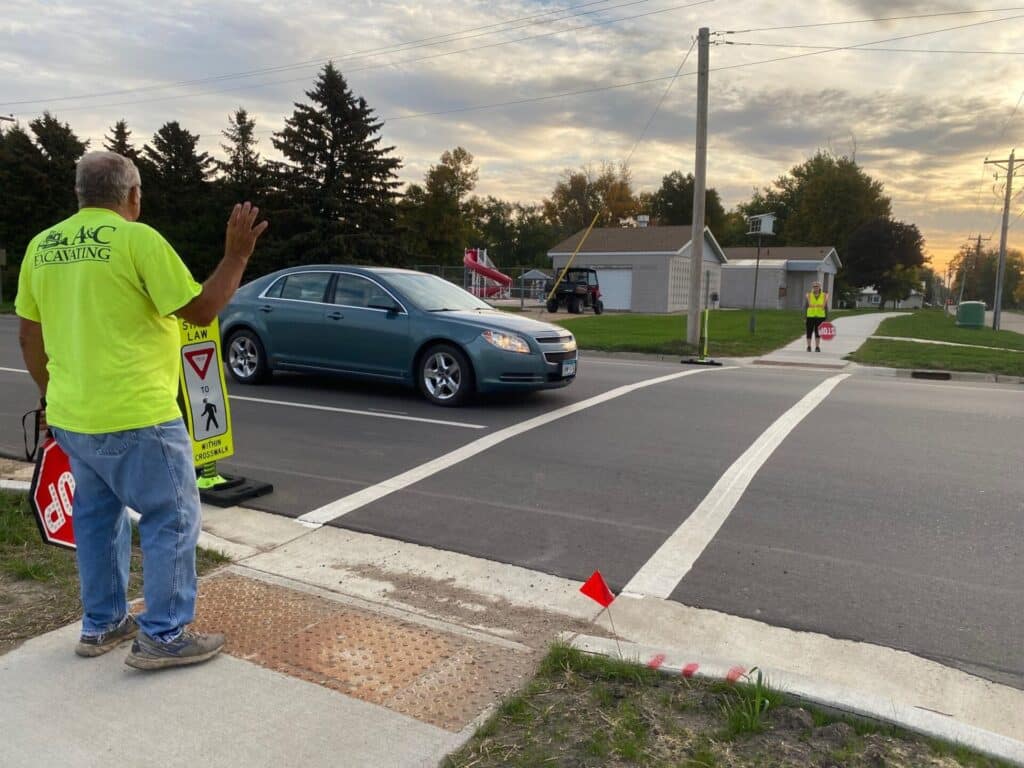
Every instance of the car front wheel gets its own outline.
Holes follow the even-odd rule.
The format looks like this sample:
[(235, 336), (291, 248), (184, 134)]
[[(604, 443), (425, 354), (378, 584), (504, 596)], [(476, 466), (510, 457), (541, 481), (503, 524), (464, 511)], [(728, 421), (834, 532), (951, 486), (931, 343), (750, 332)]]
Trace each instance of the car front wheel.
[(470, 396), (474, 388), (473, 373), (468, 360), (463, 352), (454, 346), (443, 344), (431, 346), (422, 357), (418, 372), (418, 384), (421, 392), (427, 400), (436, 405), (452, 407), (460, 405)]
[(233, 378), (238, 382), (244, 384), (256, 384), (264, 382), (269, 378), (270, 372), (264, 348), (258, 336), (250, 330), (244, 329), (232, 334), (228, 343), (228, 352), (227, 356), (228, 368)]

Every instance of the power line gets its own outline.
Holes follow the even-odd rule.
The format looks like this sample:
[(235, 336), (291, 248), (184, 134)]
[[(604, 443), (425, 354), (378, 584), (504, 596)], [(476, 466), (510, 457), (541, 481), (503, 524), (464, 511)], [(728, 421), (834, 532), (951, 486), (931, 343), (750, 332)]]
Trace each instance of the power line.
[[(367, 65), (346, 70), (347, 74), (386, 67), (399, 66), (456, 55), (500, 47), (532, 40), (550, 37), (584, 29), (590, 29), (711, 3), (717, 0), (697, 0), (697, 1), (632, 15), (518, 38), (443, 52), (415, 58)], [(77, 112), (140, 104), (173, 101), (223, 93), (234, 92), (277, 85), (308, 81), (308, 76), (263, 82), (249, 85), (203, 91), (194, 93), (88, 106), (82, 106), (63, 109), (62, 113)], [(633, 0), (632, 5), (641, 0)]]
[(711, 71), (722, 71), (791, 60), (840, 51), (854, 50), (873, 45), (893, 42), (952, 31), (976, 27), (1023, 18), (1024, 14), (1019, 14), (1014, 16), (1005, 17), (921, 32), (892, 37), (880, 40), (856, 44), (837, 46), (805, 53), (777, 57), (756, 62), (732, 65), (716, 68)]
[[(315, 66), (331, 61), (366, 58), (439, 45), (512, 31), (542, 24), (547, 24), (639, 4), (651, 0), (633, 0), (604, 8), (578, 13), (567, 13), (574, 10), (606, 3), (612, 0), (592, 0), (585, 3), (527, 16), (509, 19), (503, 21), (386, 46), (268, 67), (231, 73), (225, 73), (202, 78), (109, 91), (40, 99), (4, 102), (0, 106), (16, 106), (30, 104), (80, 100), (205, 84), (233, 79), (239, 79)], [(560, 18), (537, 21), (532, 20), (562, 13), (568, 14)], [(530, 22), (516, 27), (511, 25), (524, 21)]]
[(801, 29), (891, 21), (922, 19), (950, 16), (989, 13), (998, 13), (1012, 11), (1024, 10), (1024, 6), (992, 9), (956, 11), (874, 18), (802, 24), (783, 26), (754, 28), (739, 30), (730, 30), (717, 33), (726, 35), (739, 34), (744, 34), (756, 32)]
[[(898, 48), (872, 48), (857, 48), (854, 52), (882, 52), (905, 53), (948, 54), (989, 55), (996, 55), (1019, 56), (1024, 55), (1024, 51), (971, 50), (967, 49), (932, 49)], [(788, 43), (765, 43), (730, 41), (724, 41), (724, 45), (750, 47), (782, 48), (819, 50), (829, 50), (831, 46), (817, 46)]]
[(631, 150), (625, 160), (624, 165), (628, 166), (629, 163), (658, 113), (664, 101), (680, 74), (697, 43), (696, 37), (692, 42), (690, 47), (672, 77), (644, 127), (638, 136)]
[[(393, 122), (420, 118), (462, 113), (550, 100), (595, 93), (674, 79), (676, 75), (663, 76), (588, 88), (494, 103), (380, 118), (386, 122)], [(714, 68), (710, 71), (720, 71), (757, 66), (797, 58), (805, 58), (853, 48), (887, 42), (892, 39), (887, 39), (846, 46), (834, 47), (786, 57), (780, 57)], [(906, 39), (931, 35), (980, 24), (994, 23), (1006, 19), (997, 19), (974, 24), (921, 32), (903, 36), (896, 39)], [(684, 76), (696, 74), (691, 71)], [(1009, 18), (1022, 18), (1022, 15)]]

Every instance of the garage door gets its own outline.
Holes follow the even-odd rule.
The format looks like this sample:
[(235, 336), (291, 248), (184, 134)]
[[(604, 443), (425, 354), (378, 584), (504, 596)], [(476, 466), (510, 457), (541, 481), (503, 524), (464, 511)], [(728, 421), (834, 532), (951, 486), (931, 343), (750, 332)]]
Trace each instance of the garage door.
[(632, 270), (628, 268), (618, 268), (614, 269), (602, 268), (597, 268), (601, 293), (605, 308), (611, 310), (630, 310), (632, 293)]

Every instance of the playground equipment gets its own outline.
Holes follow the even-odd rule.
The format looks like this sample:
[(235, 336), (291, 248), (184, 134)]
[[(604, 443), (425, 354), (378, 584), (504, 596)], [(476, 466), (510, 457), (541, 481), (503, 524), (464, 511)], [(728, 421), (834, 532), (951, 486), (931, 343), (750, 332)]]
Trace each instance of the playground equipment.
[(497, 270), (492, 261), (488, 258), (486, 249), (469, 248), (464, 251), (464, 266), (470, 271), (471, 277), (470, 292), (479, 297), (488, 298), (496, 298), (508, 292), (513, 283), (512, 278)]

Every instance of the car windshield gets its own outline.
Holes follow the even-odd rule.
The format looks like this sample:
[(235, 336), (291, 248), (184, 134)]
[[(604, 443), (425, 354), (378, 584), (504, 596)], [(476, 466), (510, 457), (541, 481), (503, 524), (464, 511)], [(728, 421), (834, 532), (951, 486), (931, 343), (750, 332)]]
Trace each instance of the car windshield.
[(490, 305), (454, 284), (437, 276), (421, 273), (394, 273), (386, 275), (389, 282), (422, 310), (436, 312), (447, 311), (492, 309)]

